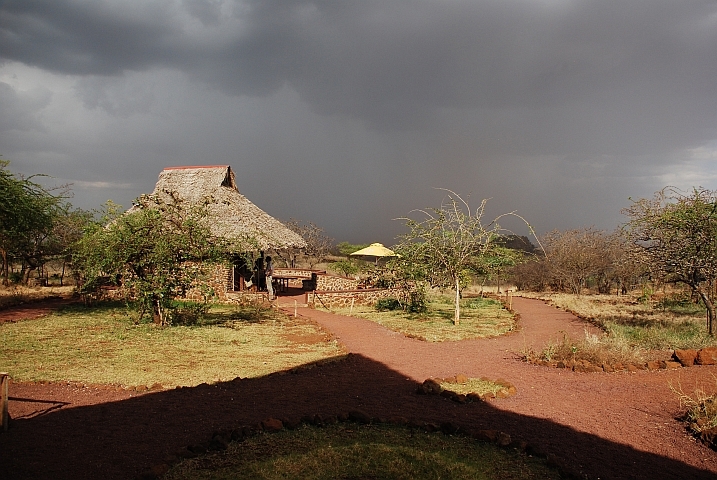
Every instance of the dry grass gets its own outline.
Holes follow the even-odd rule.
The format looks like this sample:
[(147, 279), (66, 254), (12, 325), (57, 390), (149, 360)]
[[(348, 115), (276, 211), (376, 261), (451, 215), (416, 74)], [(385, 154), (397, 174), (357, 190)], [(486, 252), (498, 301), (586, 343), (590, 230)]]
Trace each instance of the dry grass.
[(453, 325), (454, 306), (451, 298), (440, 296), (431, 296), (429, 300), (428, 311), (422, 314), (413, 314), (399, 309), (379, 312), (372, 306), (356, 306), (352, 309), (348, 308), (335, 309), (334, 313), (369, 319), (389, 329), (403, 334), (410, 337), (432, 342), (455, 341), (468, 339), (492, 337), (502, 335), (511, 331), (515, 328), (514, 316), (502, 307), (499, 301), (485, 298), (465, 298), (461, 300), (461, 318), (459, 326)]
[(62, 296), (70, 296), (75, 288), (70, 286), (61, 287), (57, 286), (49, 287), (27, 287), (18, 285), (8, 286), (0, 286), (0, 310), (21, 304), (44, 299), (49, 297)]
[(160, 328), (150, 324), (135, 325), (124, 308), (103, 306), (92, 308), (74, 306), (39, 319), (0, 325), (0, 370), (8, 372), (17, 381), (64, 380), (91, 383), (106, 383), (132, 386), (160, 384), (166, 387), (181, 385), (187, 386), (228, 380), (237, 377), (257, 377), (315, 362), (340, 357), (343, 353), (340, 345), (330, 339), (313, 324), (300, 322), (272, 310), (244, 311), (225, 307), (214, 310), (205, 324), (196, 326)]
[[(705, 389), (697, 388), (693, 394), (689, 395), (685, 393), (680, 384), (676, 388), (670, 383), (670, 388), (680, 400), (680, 407), (686, 411), (683, 417), (691, 431), (697, 434), (710, 429), (717, 427), (717, 393), (708, 393)], [(717, 377), (715, 382), (717, 385)]]
[(182, 462), (163, 477), (168, 480), (201, 479), (229, 480), (238, 478), (255, 479), (407, 479), (422, 478), (479, 479), (483, 478), (518, 479), (560, 479), (559, 473), (548, 467), (545, 461), (476, 441), (466, 437), (411, 431), (403, 427), (383, 425), (335, 424), (320, 428), (305, 426), (293, 431), (285, 430), (275, 434), (261, 434), (239, 443), (231, 443), (227, 451)]
[(643, 302), (637, 300), (642, 296), (638, 293), (623, 296), (609, 295), (578, 295), (549, 293), (538, 294), (522, 293), (526, 297), (543, 299), (563, 310), (569, 311), (596, 324), (606, 332), (606, 337), (599, 339), (599, 343), (606, 343), (618, 351), (630, 348), (645, 350), (665, 350), (703, 347), (717, 344), (717, 340), (706, 333), (704, 308), (685, 300), (679, 291), (671, 294)]
[(445, 381), (439, 382), (440, 386), (445, 390), (448, 390), (458, 394), (468, 395), (470, 393), (476, 393), (482, 397), (486, 395), (495, 394), (506, 388), (507, 382), (501, 381), (495, 381), (485, 378), (468, 378), (463, 382)]
[(564, 336), (561, 341), (548, 343), (539, 353), (530, 348), (521, 352), (522, 357), (529, 361), (543, 360), (549, 362), (586, 360), (595, 365), (607, 364), (612, 365), (621, 364), (626, 365), (631, 364), (635, 365), (645, 363), (650, 355), (648, 351), (628, 343), (623, 337), (599, 336), (585, 332), (585, 337), (579, 341)]

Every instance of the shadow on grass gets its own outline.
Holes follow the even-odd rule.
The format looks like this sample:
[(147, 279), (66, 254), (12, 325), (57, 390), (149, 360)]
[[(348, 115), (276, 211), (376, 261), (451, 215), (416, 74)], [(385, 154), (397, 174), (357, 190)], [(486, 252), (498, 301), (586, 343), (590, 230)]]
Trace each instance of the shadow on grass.
[[(714, 478), (714, 474), (659, 455), (644, 452), (540, 418), (521, 415), (499, 409), (489, 403), (458, 404), (441, 397), (416, 394), (417, 384), (382, 364), (353, 353), (343, 361), (319, 365), (309, 365), (292, 373), (286, 372), (255, 379), (247, 379), (150, 393), (119, 401), (56, 410), (34, 418), (14, 420), (9, 431), (0, 435), (0, 479), (124, 479), (131, 478), (191, 445), (207, 441), (215, 431), (255, 424), (269, 418), (297, 420), (308, 415), (339, 415), (358, 409), (373, 417), (401, 416), (407, 419), (437, 423), (450, 422), (470, 430), (490, 429), (503, 431), (532, 445), (587, 478)], [(33, 385), (12, 385), (11, 395), (33, 398), (48, 390)], [(40, 398), (46, 401), (63, 401), (59, 398)]]

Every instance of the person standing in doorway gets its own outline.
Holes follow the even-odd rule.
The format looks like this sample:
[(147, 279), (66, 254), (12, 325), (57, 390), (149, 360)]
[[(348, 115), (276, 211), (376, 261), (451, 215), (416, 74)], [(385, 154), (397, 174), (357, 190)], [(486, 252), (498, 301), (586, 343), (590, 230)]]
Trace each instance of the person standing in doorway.
[(274, 292), (273, 287), (272, 281), (273, 273), (273, 262), (271, 256), (267, 256), (266, 259), (265, 271), (266, 285), (269, 297), (269, 300), (275, 300)]

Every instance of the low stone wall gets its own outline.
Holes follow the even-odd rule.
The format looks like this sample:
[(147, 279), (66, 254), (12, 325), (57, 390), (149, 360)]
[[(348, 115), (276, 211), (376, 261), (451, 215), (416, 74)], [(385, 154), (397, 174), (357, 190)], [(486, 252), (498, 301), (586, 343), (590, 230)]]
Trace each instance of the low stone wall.
[(335, 291), (354, 290), (358, 289), (359, 280), (358, 280), (340, 276), (327, 274), (319, 274), (317, 278), (316, 290), (324, 292), (327, 291)]
[(323, 270), (315, 270), (295, 268), (274, 268), (274, 276), (278, 276), (297, 277), (307, 279), (311, 279), (313, 274), (321, 275), (327, 273)]
[(384, 298), (397, 298), (400, 292), (395, 289), (354, 289), (352, 290), (331, 290), (308, 292), (306, 294), (306, 302), (310, 307), (322, 306), (326, 308), (347, 308), (354, 304), (372, 305)]

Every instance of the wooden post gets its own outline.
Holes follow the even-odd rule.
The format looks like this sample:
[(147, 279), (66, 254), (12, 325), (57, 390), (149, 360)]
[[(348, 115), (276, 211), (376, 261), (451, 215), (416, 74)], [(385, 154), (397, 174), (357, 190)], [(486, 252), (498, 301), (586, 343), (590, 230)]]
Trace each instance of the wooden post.
[(0, 422), (3, 431), (7, 431), (9, 422), (8, 407), (8, 394), (9, 374), (4, 372), (0, 372)]

